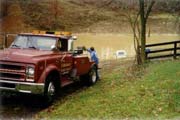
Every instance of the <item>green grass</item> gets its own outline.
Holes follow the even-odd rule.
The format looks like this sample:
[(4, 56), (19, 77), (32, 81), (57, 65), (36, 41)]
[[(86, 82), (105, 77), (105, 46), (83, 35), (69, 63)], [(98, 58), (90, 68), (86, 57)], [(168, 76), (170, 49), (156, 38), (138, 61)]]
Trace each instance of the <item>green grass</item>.
[(129, 72), (136, 69), (128, 69), (120, 65), (114, 65), (116, 66), (108, 69), (112, 70), (102, 72), (102, 80), (95, 85), (91, 87), (87, 88), (83, 88), (77, 91), (62, 98), (56, 102), (51, 107), (44, 110), (37, 114), (35, 118), (60, 119), (85, 119), (83, 118), (90, 119), (94, 118), (101, 119), (122, 119), (126, 118), (135, 119), (167, 119), (178, 118), (180, 115), (180, 62), (179, 60), (173, 61), (157, 62), (149, 63), (143, 67), (140, 68), (140, 72), (134, 71), (135, 73)]

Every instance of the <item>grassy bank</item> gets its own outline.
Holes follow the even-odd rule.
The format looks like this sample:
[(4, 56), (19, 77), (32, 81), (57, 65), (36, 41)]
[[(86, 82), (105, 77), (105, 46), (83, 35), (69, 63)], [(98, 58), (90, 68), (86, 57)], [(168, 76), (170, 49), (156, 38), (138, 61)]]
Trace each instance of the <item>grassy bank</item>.
[[(65, 119), (77, 119), (82, 118), (80, 119), (88, 118), (86, 119), (98, 118), (102, 119), (103, 118), (111, 119), (128, 118), (154, 119), (155, 118), (163, 119), (168, 118), (178, 118), (180, 115), (180, 62), (178, 59), (177, 61), (155, 62), (147, 64), (145, 67), (137, 68), (132, 69), (128, 67), (130, 63), (113, 62), (108, 64), (104, 68), (102, 72), (102, 80), (100, 81), (94, 86), (88, 88), (84, 87), (64, 97), (60, 98), (50, 107), (42, 111), (36, 115), (36, 118), (60, 119), (64, 118)], [(140, 72), (130, 72), (137, 70), (138, 68)]]

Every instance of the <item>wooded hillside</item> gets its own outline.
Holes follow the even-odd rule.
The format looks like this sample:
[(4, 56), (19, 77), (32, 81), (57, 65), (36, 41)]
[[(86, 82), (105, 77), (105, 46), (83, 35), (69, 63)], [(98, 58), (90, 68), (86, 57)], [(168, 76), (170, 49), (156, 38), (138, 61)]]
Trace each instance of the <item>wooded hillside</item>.
[[(1, 0), (1, 4), (0, 15), (2, 28), (1, 31), (10, 32), (26, 31), (32, 29), (55, 30), (66, 30), (76, 32), (127, 32), (131, 32), (130, 29), (127, 29), (129, 25), (124, 15), (128, 12), (126, 8), (136, 11), (138, 9), (137, 5), (139, 0), (103, 0), (99, 1), (95, 0), (37, 0), (39, 1), (33, 0)], [(173, 33), (179, 29), (180, 1), (178, 0), (156, 0), (156, 3), (153, 9), (153, 14), (150, 18), (151, 22), (149, 23), (149, 27), (152, 32), (169, 32)]]

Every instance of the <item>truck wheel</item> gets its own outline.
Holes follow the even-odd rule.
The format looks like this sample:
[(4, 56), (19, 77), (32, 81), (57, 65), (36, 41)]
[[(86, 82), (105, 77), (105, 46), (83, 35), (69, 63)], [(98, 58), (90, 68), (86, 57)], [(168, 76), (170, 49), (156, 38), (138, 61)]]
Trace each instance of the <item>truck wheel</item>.
[(97, 70), (95, 66), (94, 67), (93, 66), (88, 74), (88, 84), (89, 86), (94, 85), (97, 81), (97, 77), (96, 70)]
[(51, 104), (54, 100), (54, 99), (56, 96), (58, 92), (58, 84), (54, 81), (58, 81), (59, 80), (57, 76), (58, 75), (49, 75), (46, 80), (44, 93), (45, 101), (46, 104)]

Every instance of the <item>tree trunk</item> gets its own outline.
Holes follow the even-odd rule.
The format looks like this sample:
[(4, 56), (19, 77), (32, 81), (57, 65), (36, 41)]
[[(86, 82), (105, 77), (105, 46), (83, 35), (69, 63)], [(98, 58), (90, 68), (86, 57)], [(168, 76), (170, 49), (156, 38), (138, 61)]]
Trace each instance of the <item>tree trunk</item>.
[(145, 56), (145, 52), (146, 38), (146, 26), (145, 11), (144, 4), (144, 0), (139, 0), (140, 8), (140, 13), (141, 27), (141, 37), (140, 35), (141, 42), (141, 58), (142, 64), (145, 63), (145, 58), (146, 60)]
[(141, 28), (141, 32), (140, 36), (141, 42), (141, 58), (142, 64), (146, 62), (146, 55), (145, 51), (146, 41), (146, 24), (150, 13), (155, 2), (154, 0), (152, 0), (152, 1), (149, 6), (147, 6), (146, 10), (145, 8), (145, 4), (144, 0), (139, 0), (140, 14)]

